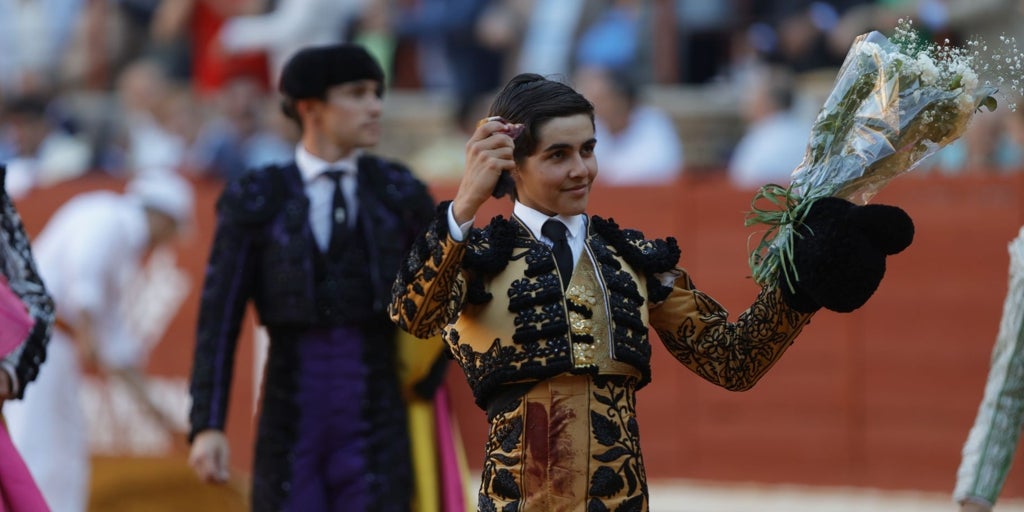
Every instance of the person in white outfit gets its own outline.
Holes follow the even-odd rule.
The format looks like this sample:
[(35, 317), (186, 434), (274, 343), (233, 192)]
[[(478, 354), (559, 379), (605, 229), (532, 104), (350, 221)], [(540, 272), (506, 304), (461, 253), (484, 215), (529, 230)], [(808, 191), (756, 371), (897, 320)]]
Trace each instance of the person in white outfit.
[(653, 105), (644, 104), (641, 97), (641, 85), (634, 80), (627, 70), (598, 67), (581, 67), (576, 74), (576, 81), (582, 94), (593, 102), (595, 112), (595, 136), (599, 142), (594, 150), (600, 163), (603, 184), (615, 186), (646, 185), (659, 185), (673, 182), (684, 173), (684, 147), (669, 113)]
[(747, 123), (746, 129), (733, 151), (728, 163), (727, 170), (730, 183), (740, 189), (755, 189), (770, 183), (788, 187), (793, 172), (801, 163), (805, 154), (813, 120), (804, 118), (795, 107), (794, 81), (787, 71), (779, 69), (764, 69), (747, 83), (742, 100), (742, 114)]
[(93, 364), (104, 375), (122, 380), (165, 427), (173, 424), (145, 396), (140, 368), (145, 358), (145, 347), (129, 329), (123, 313), (129, 284), (149, 251), (173, 240), (182, 227), (191, 222), (195, 203), (190, 183), (168, 170), (144, 174), (130, 182), (124, 195), (109, 191), (91, 191), (72, 198), (53, 215), (36, 239), (33, 248), (40, 273), (56, 304), (56, 326), (38, 377), (20, 402), (8, 403), (4, 410), (12, 438), (52, 510), (62, 512), (86, 511), (90, 470), (87, 427), (78, 392), (82, 384), (83, 363)]

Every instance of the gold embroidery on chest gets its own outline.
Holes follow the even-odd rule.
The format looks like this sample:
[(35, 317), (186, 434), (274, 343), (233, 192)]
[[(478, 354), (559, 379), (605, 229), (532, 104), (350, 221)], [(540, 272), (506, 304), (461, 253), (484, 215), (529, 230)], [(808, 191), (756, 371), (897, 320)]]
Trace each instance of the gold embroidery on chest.
[(596, 365), (595, 350), (595, 336), (600, 334), (604, 329), (595, 323), (604, 317), (600, 315), (595, 319), (595, 311), (603, 307), (603, 296), (600, 296), (599, 283), (589, 258), (585, 252), (578, 261), (571, 280), (565, 292), (570, 330), (570, 340), (573, 358), (573, 366), (577, 368)]
[[(592, 288), (578, 284), (571, 284), (566, 291), (566, 299), (570, 302), (584, 307), (591, 311), (598, 305), (598, 300)], [(591, 319), (576, 311), (569, 311), (569, 322), (571, 329), (573, 335), (593, 335), (593, 323)]]
[(571, 280), (565, 294), (571, 335), (570, 339), (574, 368), (597, 368), (598, 373), (605, 374), (633, 375), (639, 373), (631, 365), (615, 360), (613, 356), (611, 333), (613, 332), (610, 317), (608, 313), (606, 291), (602, 287), (602, 282), (589, 251), (584, 251), (578, 261)]

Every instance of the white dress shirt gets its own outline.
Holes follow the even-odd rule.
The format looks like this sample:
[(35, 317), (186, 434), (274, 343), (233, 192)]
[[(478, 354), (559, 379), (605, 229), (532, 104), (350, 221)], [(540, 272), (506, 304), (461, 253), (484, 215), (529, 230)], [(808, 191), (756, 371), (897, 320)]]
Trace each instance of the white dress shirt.
[[(583, 252), (587, 219), (586, 215), (582, 214), (569, 216), (559, 215), (552, 217), (516, 201), (513, 210), (514, 215), (522, 221), (532, 233), (534, 237), (552, 247), (554, 242), (541, 234), (541, 228), (548, 219), (556, 219), (567, 226), (567, 241), (572, 251), (574, 266)], [(452, 202), (448, 210), (448, 219), (449, 231), (453, 239), (458, 242), (465, 240), (475, 218), (460, 225), (455, 222)]]
[(354, 226), (358, 209), (357, 190), (357, 161), (362, 152), (357, 150), (353, 152), (347, 157), (335, 162), (328, 162), (312, 154), (299, 143), (295, 152), (295, 161), (304, 181), (306, 194), (309, 200), (309, 223), (320, 250), (325, 251), (329, 243), (331, 233), (333, 198), (335, 186), (334, 180), (323, 173), (329, 170), (345, 170), (341, 182), (348, 212), (347, 221), (350, 227)]

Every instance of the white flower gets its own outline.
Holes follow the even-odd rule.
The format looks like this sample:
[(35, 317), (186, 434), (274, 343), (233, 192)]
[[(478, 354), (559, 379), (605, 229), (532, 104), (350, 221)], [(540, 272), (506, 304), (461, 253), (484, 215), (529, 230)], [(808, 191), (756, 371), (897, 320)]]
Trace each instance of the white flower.
[(973, 95), (974, 92), (978, 90), (979, 83), (977, 74), (971, 69), (965, 69), (962, 73), (961, 83), (964, 89), (967, 93), (967, 95)]
[[(761, 223), (769, 227), (749, 260), (757, 283), (773, 285), (792, 276), (791, 236), (807, 207), (820, 197), (839, 197), (864, 205), (892, 179), (915, 168), (922, 160), (961, 136), (983, 99), (990, 107), (992, 91), (985, 76), (987, 63), (979, 61), (977, 48), (987, 52), (987, 44), (969, 43), (971, 50), (946, 44), (924, 45), (909, 23), (901, 21), (892, 40), (876, 32), (858, 37), (853, 44), (832, 91), (815, 121), (804, 160), (794, 172), (788, 189), (773, 184), (763, 188), (754, 199), (764, 198), (776, 205), (784, 205), (779, 213), (761, 209), (748, 218), (748, 225)], [(1020, 57), (1006, 62), (1007, 67), (1022, 63)], [(1000, 78), (999, 84), (1010, 82)]]
[(867, 56), (872, 57), (882, 52), (881, 48), (876, 43), (870, 42), (865, 41), (859, 48), (860, 53)]
[(920, 52), (915, 62), (917, 71), (919, 72), (922, 84), (926, 86), (934, 85), (938, 80), (940, 72), (933, 59), (925, 52)]

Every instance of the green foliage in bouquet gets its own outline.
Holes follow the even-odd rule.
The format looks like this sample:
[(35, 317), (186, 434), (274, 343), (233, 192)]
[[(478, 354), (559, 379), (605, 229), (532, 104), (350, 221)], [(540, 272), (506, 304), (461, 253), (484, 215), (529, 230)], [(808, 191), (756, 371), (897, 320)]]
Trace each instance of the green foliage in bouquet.
[[(929, 44), (922, 40), (909, 21), (901, 21), (891, 40), (876, 31), (860, 36), (854, 42), (837, 76), (833, 89), (814, 122), (804, 160), (794, 172), (790, 186), (766, 185), (755, 196), (745, 225), (762, 225), (766, 227), (760, 242), (750, 255), (749, 261), (755, 281), (762, 285), (777, 285), (781, 278), (793, 290), (794, 281), (799, 279), (792, 264), (793, 237), (810, 235), (799, 229), (803, 217), (817, 199), (834, 195), (858, 204), (865, 204), (892, 179), (914, 168), (925, 158), (963, 135), (973, 115), (983, 107), (991, 111), (996, 108), (996, 88), (979, 78), (980, 64), (979, 51), (948, 45)], [(1009, 58), (996, 55), (1019, 73), (1022, 66), (1020, 57)]]

